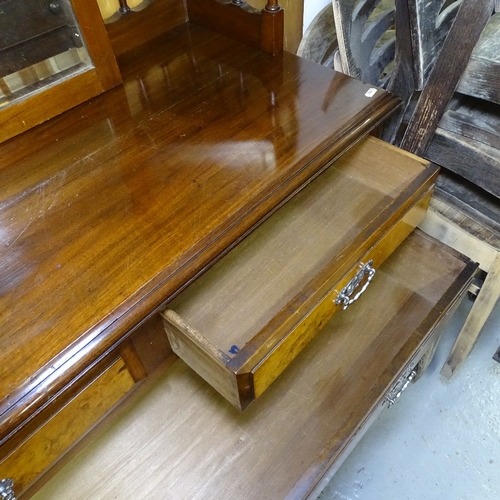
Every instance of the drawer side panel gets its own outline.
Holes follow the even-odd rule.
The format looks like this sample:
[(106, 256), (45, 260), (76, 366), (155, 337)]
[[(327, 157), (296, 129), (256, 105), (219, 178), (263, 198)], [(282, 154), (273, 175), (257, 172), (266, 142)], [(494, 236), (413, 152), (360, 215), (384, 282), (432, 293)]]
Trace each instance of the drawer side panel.
[(237, 408), (241, 410), (240, 395), (238, 387), (236, 374), (227, 367), (229, 357), (208, 342), (202, 335), (189, 325), (175, 312), (167, 309), (162, 314), (165, 328), (169, 341), (174, 352), (188, 365)]

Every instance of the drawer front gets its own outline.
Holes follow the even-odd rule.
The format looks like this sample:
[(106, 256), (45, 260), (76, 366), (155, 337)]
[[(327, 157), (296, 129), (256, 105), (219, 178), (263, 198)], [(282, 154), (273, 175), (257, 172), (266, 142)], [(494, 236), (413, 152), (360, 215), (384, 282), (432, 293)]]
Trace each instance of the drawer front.
[(134, 387), (135, 383), (124, 362), (121, 358), (117, 360), (89, 385), (49, 420), (44, 424), (0, 463), (0, 478), (11, 478), (14, 482), (14, 492), (19, 495), (41, 474), (57, 459), (62, 455), (100, 419)]
[[(252, 378), (254, 398), (259, 398), (271, 384), (332, 317), (344, 307), (342, 302), (337, 301), (341, 293), (359, 272), (363, 265), (370, 263), (375, 271), (374, 279), (376, 279), (376, 270), (395, 250), (408, 236), (421, 221), (425, 215), (432, 193), (428, 192), (378, 243), (367, 252), (360, 263), (360, 267), (356, 267), (347, 273), (345, 277), (330, 290), (269, 355), (252, 370)], [(366, 275), (352, 295), (361, 289), (365, 284), (369, 285)], [(360, 295), (360, 311), (362, 312), (362, 299)], [(365, 293), (369, 293), (368, 285)]]

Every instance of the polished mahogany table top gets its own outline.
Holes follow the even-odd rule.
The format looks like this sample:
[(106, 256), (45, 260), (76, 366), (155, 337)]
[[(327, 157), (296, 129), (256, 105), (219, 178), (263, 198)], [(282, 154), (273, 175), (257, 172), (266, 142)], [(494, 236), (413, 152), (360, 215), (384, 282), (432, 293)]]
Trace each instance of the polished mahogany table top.
[(248, 232), (251, 228), (399, 105), (398, 99), (382, 91), (369, 92), (370, 86), (287, 53), (273, 57), (188, 23), (119, 60), (125, 84), (11, 140), (0, 146), (0, 434), (1, 439), (85, 368), (122, 340), (132, 329), (163, 306), (170, 297)]

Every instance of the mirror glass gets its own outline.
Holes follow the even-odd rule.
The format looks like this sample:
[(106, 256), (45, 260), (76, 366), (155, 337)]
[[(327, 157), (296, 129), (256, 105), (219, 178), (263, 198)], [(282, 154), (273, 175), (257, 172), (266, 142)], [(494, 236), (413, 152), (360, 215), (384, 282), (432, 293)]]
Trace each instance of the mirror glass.
[(6, 106), (13, 102), (26, 97), (41, 89), (89, 69), (92, 64), (72, 8), (70, 0), (0, 0), (0, 107)]

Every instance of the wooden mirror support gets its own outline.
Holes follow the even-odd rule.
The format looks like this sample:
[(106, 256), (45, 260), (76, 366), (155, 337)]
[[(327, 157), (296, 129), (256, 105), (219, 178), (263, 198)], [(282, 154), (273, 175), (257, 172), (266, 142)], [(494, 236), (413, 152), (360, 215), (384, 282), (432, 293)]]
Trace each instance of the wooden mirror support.
[(284, 25), (284, 12), (277, 0), (269, 0), (263, 10), (255, 9), (242, 0), (188, 0), (187, 4), (189, 20), (219, 32), (229, 37), (260, 48), (267, 53), (276, 54), (283, 50)]

